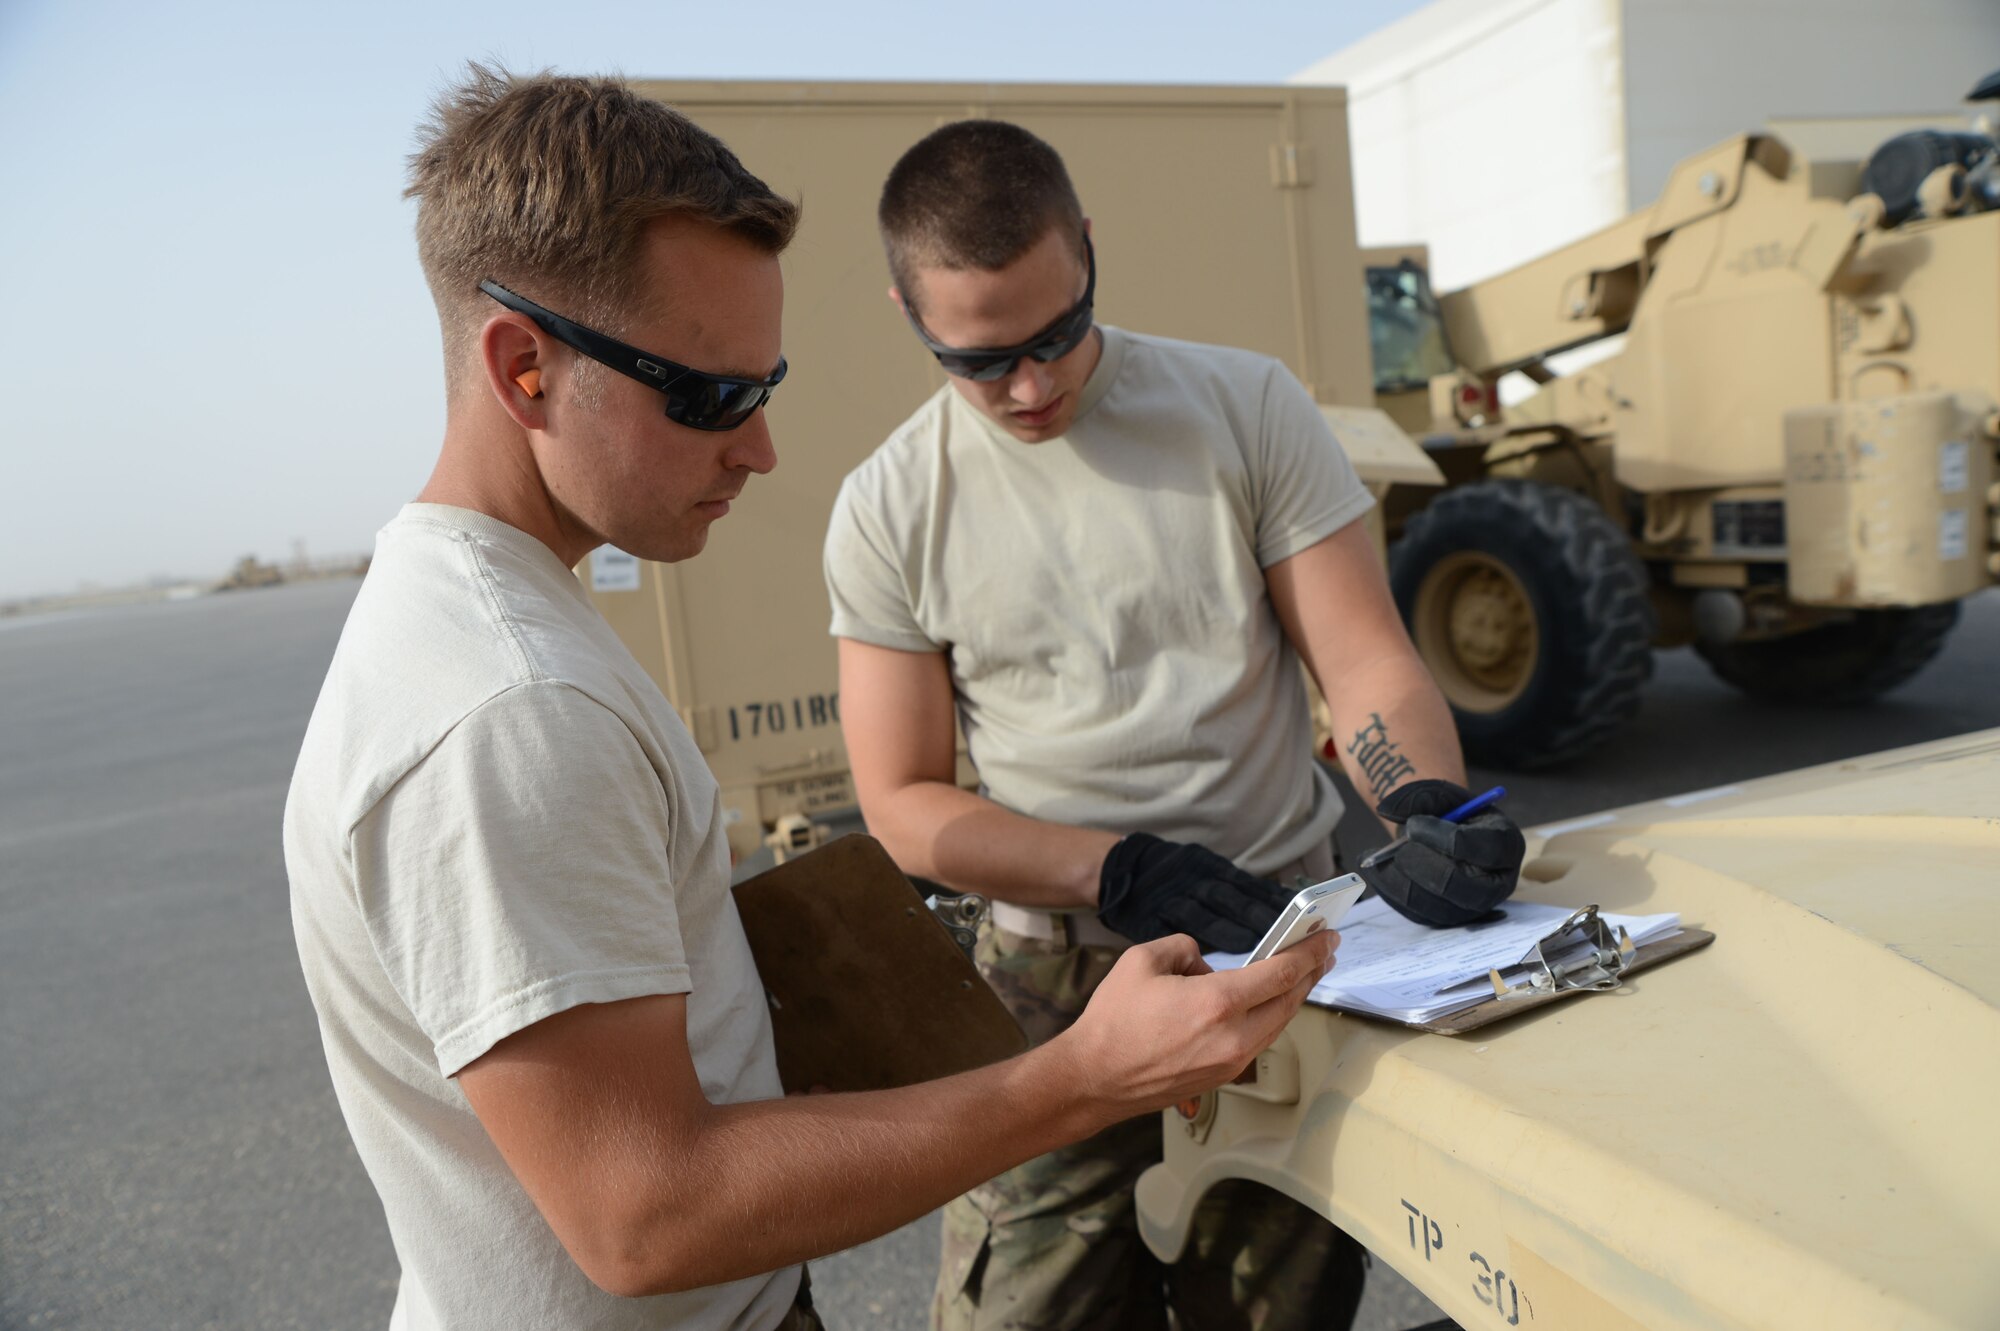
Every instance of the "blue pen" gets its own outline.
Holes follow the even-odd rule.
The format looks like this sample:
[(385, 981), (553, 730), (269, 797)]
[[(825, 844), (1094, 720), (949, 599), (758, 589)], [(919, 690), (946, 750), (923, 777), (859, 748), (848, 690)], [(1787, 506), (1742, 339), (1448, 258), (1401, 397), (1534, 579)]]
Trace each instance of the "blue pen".
[[(1507, 792), (1504, 786), (1496, 786), (1474, 797), (1441, 816), (1443, 821), (1456, 824), (1503, 798)], [(1407, 841), (1407, 837), (1397, 837), (1389, 843), (1372, 852), (1364, 858), (1359, 867), (1371, 867)]]
[(1505, 796), (1507, 789), (1503, 786), (1495, 786), (1454, 809), (1441, 816), (1443, 821), (1455, 824), (1489, 806)]

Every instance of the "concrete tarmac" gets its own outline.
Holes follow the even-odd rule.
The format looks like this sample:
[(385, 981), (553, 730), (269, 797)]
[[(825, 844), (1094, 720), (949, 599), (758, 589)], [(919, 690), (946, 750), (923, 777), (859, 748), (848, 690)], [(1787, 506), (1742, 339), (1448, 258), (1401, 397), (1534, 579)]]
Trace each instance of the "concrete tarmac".
[[(296, 749), (356, 583), (344, 580), (0, 624), (0, 1328), (362, 1328), (386, 1326), (397, 1269), (377, 1200), (356, 1158), (332, 1094), (292, 941), (279, 840), (280, 813)], [(1638, 723), (1609, 748), (1555, 774), (1508, 778), (1510, 810), (1524, 825), (1999, 724), (2000, 597), (1977, 599), (1939, 662), (1901, 691), (1866, 709), (1817, 710), (1752, 704), (1718, 683), (1688, 651), (1664, 653)], [(922, 1327), (937, 1247), (934, 1222), (923, 1222), (814, 1266), (820, 1303), (832, 1327)], [(1371, 1331), (1423, 1321), (1428, 1306), (1378, 1262), (1361, 1325)], [(1378, 834), (1357, 809), (1344, 826), (1355, 848)]]

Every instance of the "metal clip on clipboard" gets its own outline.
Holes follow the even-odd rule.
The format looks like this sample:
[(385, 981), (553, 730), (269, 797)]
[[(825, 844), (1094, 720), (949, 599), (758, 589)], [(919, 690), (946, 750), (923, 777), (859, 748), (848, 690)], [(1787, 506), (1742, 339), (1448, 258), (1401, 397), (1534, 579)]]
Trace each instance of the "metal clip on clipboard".
[(976, 945), (978, 927), (990, 914), (990, 904), (985, 896), (974, 893), (958, 894), (934, 893), (924, 898), (924, 904), (938, 920), (966, 956), (971, 959)]
[(1535, 944), (1518, 964), (1488, 972), (1497, 999), (1511, 999), (1550, 995), (1571, 990), (1607, 990), (1617, 988), (1637, 949), (1623, 926), (1614, 929), (1600, 917), (1598, 905), (1593, 904), (1574, 911), (1562, 925)]

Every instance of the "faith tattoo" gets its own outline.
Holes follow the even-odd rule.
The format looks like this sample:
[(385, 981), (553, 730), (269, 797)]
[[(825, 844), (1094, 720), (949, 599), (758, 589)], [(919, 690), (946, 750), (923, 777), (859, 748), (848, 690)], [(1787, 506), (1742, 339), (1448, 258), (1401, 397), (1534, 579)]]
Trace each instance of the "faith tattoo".
[(1413, 763), (1403, 755), (1399, 746), (1387, 736), (1385, 723), (1377, 711), (1371, 714), (1371, 724), (1356, 732), (1346, 751), (1369, 782), (1374, 798), (1379, 800), (1415, 773), (1416, 769)]

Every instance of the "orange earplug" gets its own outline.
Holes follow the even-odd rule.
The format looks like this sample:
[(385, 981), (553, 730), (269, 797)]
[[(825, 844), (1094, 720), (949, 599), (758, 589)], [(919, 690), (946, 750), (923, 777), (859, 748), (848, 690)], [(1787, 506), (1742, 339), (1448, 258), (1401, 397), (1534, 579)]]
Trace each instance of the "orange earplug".
[(540, 398), (542, 394), (540, 384), (540, 370), (531, 369), (517, 376), (515, 381), (529, 398)]

